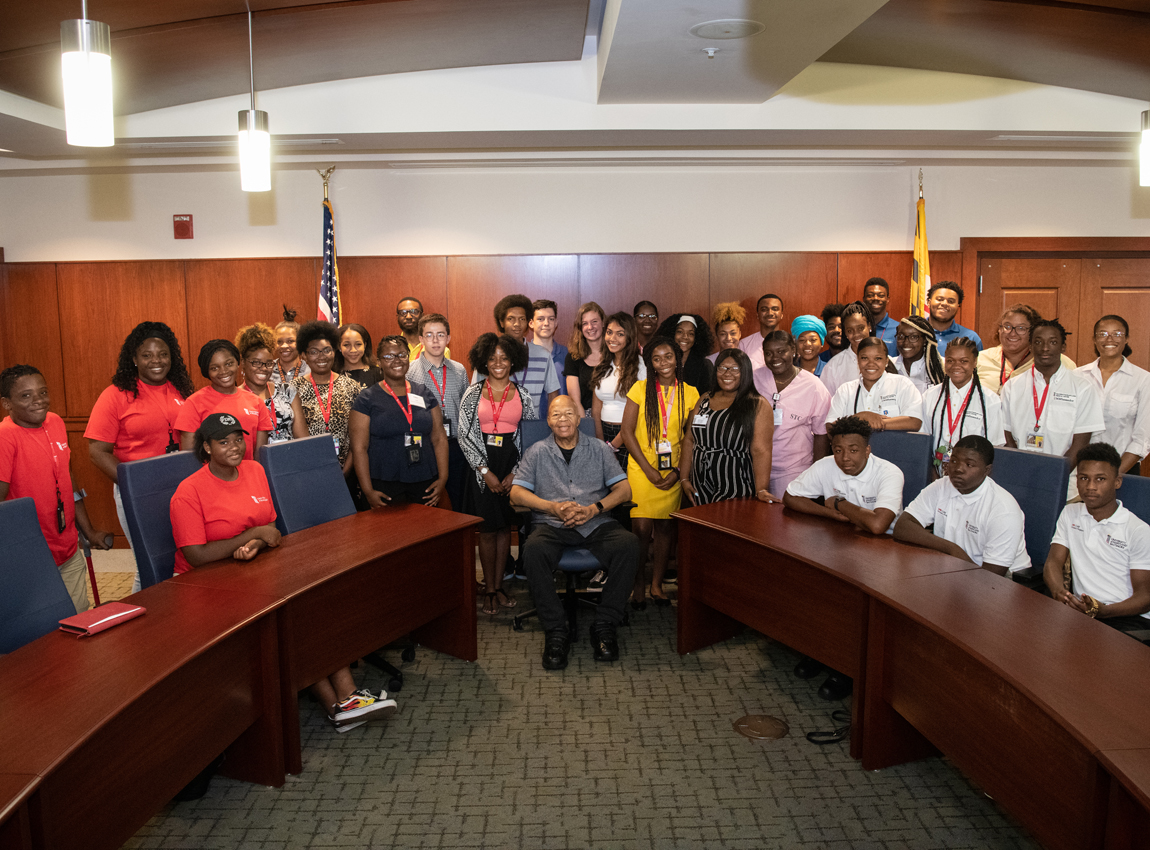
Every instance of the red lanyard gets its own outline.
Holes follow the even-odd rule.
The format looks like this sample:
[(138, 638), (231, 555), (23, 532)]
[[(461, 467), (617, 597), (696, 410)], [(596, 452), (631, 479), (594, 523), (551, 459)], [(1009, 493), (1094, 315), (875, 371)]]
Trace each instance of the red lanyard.
[(56, 484), (57, 495), (59, 492), (59, 478), (58, 457), (55, 445), (48, 433), (46, 426), (41, 426), (39, 430), (43, 433), (48, 445), (48, 449), (53, 461), (54, 471), (54, 477)]
[(412, 425), (413, 413), (410, 398), (410, 383), (405, 380), (405, 398), (408, 400), (406, 405), (398, 399), (398, 397), (388, 384), (384, 380), (383, 385), (385, 389), (392, 397), (405, 415), (409, 428), (409, 432), (413, 431)]
[(1036, 420), (1034, 426), (1034, 431), (1038, 433), (1040, 420), (1047, 398), (1047, 394), (1050, 388), (1049, 382), (1046, 383), (1040, 404), (1036, 389), (1035, 369), (1033, 365), (1031, 368), (1033, 401)]
[(447, 368), (445, 363), (442, 368), (443, 372), (443, 387), (441, 390), (438, 382), (435, 378), (433, 366), (429, 367), (428, 372), (434, 384), (436, 391), (440, 398), (441, 407), (443, 407), (445, 403), (445, 397), (447, 385), (446, 375), (447, 373)]
[(322, 399), (319, 394), (318, 387), (313, 376), (309, 374), (309, 379), (312, 384), (316, 397), (318, 406), (323, 417), (326, 426), (328, 426), (331, 414), (333, 388), (334, 378), (329, 377), (327, 403), (325, 408)]
[(499, 406), (500, 407), (496, 408), (493, 394), (489, 383), (486, 384), (488, 394), (491, 407), (493, 426), (493, 433), (498, 433), (499, 418), (505, 403), (511, 385), (510, 381), (503, 391)]
[(963, 414), (970, 400), (973, 390), (973, 380), (971, 380), (966, 396), (956, 416), (951, 417), (951, 398), (948, 394), (947, 403), (947, 413), (949, 433), (949, 442), (953, 445), (953, 437), (956, 425), (960, 423)]
[(658, 387), (658, 395), (660, 407), (660, 412), (662, 428), (662, 439), (668, 439), (668, 429), (669, 407), (673, 404), (677, 388), (677, 381), (676, 384), (672, 385), (669, 397), (665, 399), (662, 387)]

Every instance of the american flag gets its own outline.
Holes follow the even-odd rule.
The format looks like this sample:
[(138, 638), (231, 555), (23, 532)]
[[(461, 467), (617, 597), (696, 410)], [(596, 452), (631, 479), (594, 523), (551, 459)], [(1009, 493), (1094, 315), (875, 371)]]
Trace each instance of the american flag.
[(342, 325), (342, 312), (339, 289), (339, 280), (335, 242), (333, 211), (329, 200), (325, 199), (323, 203), (323, 227), (324, 261), (320, 286), (317, 318)]

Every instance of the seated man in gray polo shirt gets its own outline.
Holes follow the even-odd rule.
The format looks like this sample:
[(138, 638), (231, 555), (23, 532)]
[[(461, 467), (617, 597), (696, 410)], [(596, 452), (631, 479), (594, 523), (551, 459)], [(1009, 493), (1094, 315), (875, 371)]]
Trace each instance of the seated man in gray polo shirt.
[(591, 641), (596, 661), (613, 661), (618, 659), (617, 626), (624, 618), (624, 606), (633, 586), (639, 550), (639, 540), (606, 514), (631, 498), (630, 486), (609, 445), (578, 433), (578, 411), (572, 398), (562, 395), (552, 401), (547, 418), (553, 436), (530, 446), (516, 468), (510, 496), (512, 504), (532, 509), (534, 527), (523, 546), (523, 558), (528, 582), (546, 638), (541, 664), (548, 670), (561, 670), (568, 665), (569, 639), (563, 608), (557, 596), (553, 575), (564, 547), (581, 546), (589, 549), (609, 573), (591, 630)]

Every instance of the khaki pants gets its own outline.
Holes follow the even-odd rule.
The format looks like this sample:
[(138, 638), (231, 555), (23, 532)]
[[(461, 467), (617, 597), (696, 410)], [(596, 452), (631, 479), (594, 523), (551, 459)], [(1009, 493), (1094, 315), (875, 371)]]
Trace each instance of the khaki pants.
[(86, 563), (81, 550), (77, 549), (73, 556), (59, 566), (60, 573), (69, 594), (76, 608), (77, 613), (81, 613), (89, 609)]

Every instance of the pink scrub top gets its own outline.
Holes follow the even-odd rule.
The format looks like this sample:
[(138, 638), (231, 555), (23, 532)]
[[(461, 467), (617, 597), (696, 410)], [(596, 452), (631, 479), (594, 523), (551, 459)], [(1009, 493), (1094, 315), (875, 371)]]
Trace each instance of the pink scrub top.
[(780, 497), (790, 483), (813, 464), (814, 436), (827, 434), (826, 418), (831, 402), (831, 395), (821, 381), (812, 374), (802, 369), (775, 401), (774, 397), (777, 391), (773, 373), (764, 366), (755, 369), (753, 375), (756, 389), (775, 409), (770, 492)]

